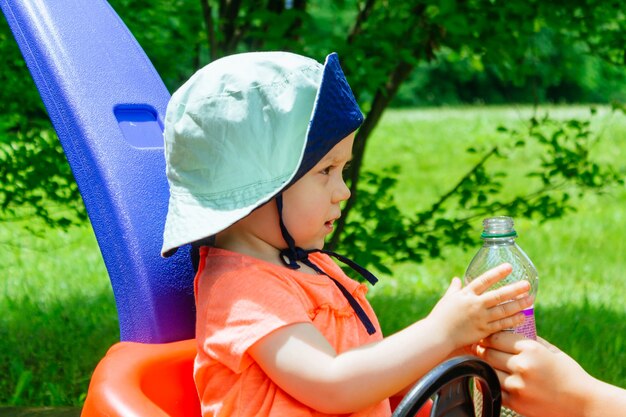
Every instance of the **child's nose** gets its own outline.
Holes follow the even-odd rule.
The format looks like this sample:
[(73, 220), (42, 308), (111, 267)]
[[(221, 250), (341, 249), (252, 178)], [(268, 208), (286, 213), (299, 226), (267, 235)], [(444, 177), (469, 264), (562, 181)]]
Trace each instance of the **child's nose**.
[(343, 179), (342, 178), (339, 182), (339, 183), (337, 188), (333, 194), (333, 202), (336, 203), (347, 200), (351, 195), (351, 192), (347, 185)]

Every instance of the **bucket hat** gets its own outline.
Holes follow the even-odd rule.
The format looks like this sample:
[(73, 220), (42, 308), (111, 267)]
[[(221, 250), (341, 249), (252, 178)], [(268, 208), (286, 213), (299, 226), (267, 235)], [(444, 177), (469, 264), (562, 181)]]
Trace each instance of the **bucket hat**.
[(166, 171), (170, 189), (169, 205), (164, 230), (161, 254), (166, 257), (174, 253), (178, 247), (207, 238), (225, 229), (277, 195), (315, 166), (336, 144), (361, 125), (363, 116), (343, 73), (336, 52), (328, 55), (323, 65), (312, 59), (288, 52), (253, 52), (233, 55), (216, 60), (198, 71), (173, 94), (167, 107), (164, 132)]

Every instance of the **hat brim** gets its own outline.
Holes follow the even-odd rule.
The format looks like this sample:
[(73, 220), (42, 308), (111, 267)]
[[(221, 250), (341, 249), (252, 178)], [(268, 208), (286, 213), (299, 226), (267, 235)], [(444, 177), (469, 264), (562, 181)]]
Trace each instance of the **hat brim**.
[[(267, 196), (258, 202), (249, 206), (226, 211), (222, 211), (207, 207), (199, 201), (188, 196), (182, 196), (177, 199), (175, 203), (170, 202), (168, 209), (168, 216), (171, 224), (166, 227), (164, 233), (164, 242), (169, 242), (169, 246), (164, 244), (160, 254), (166, 258), (175, 254), (178, 248), (186, 244), (204, 239), (217, 233), (216, 230), (223, 230), (249, 214), (256, 208), (272, 198), (273, 194)], [(173, 219), (182, 219), (186, 220), (177, 222)]]

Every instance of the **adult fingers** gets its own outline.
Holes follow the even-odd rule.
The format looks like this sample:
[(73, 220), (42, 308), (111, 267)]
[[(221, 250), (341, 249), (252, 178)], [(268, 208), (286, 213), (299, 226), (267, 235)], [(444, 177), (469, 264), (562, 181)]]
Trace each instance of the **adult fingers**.
[[(503, 390), (501, 392), (502, 400), (502, 404), (505, 405), (510, 405), (511, 400), (511, 396), (510, 395), (507, 391)], [(500, 381), (501, 383), (502, 386), (502, 381)]]
[(512, 354), (501, 351), (496, 349), (488, 348), (483, 347), (479, 352), (478, 356), (484, 360), (492, 366), (495, 370), (500, 372), (505, 371), (510, 374), (511, 371), (509, 361), (514, 357)]
[(517, 354), (522, 351), (521, 344), (527, 339), (522, 335), (509, 331), (496, 333), (482, 340), (480, 344), (486, 348), (490, 348), (513, 354)]
[(491, 286), (510, 274), (512, 270), (512, 265), (505, 263), (489, 270), (482, 274), (477, 278), (468, 284), (467, 288), (471, 289), (475, 294), (481, 294), (491, 287)]
[(502, 400), (503, 404), (509, 404), (510, 396), (508, 392), (505, 388), (507, 381), (510, 379), (511, 375), (498, 369), (494, 369), (501, 387), (501, 392)]
[(550, 351), (554, 353), (563, 353), (560, 349), (541, 337), (537, 337), (537, 342), (542, 345)]
[(506, 380), (510, 377), (510, 374), (506, 372), (499, 369), (494, 368), (495, 371), (501, 386), (502, 387), (506, 386), (505, 385)]

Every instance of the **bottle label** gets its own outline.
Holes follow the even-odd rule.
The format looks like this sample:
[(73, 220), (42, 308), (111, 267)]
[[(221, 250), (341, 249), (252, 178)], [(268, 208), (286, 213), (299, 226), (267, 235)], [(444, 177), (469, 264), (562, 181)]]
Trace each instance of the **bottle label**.
[(525, 336), (530, 339), (536, 340), (537, 338), (535, 321), (534, 314), (534, 307), (530, 307), (530, 308), (523, 310), (525, 316), (525, 320), (523, 324), (515, 328), (514, 332)]

